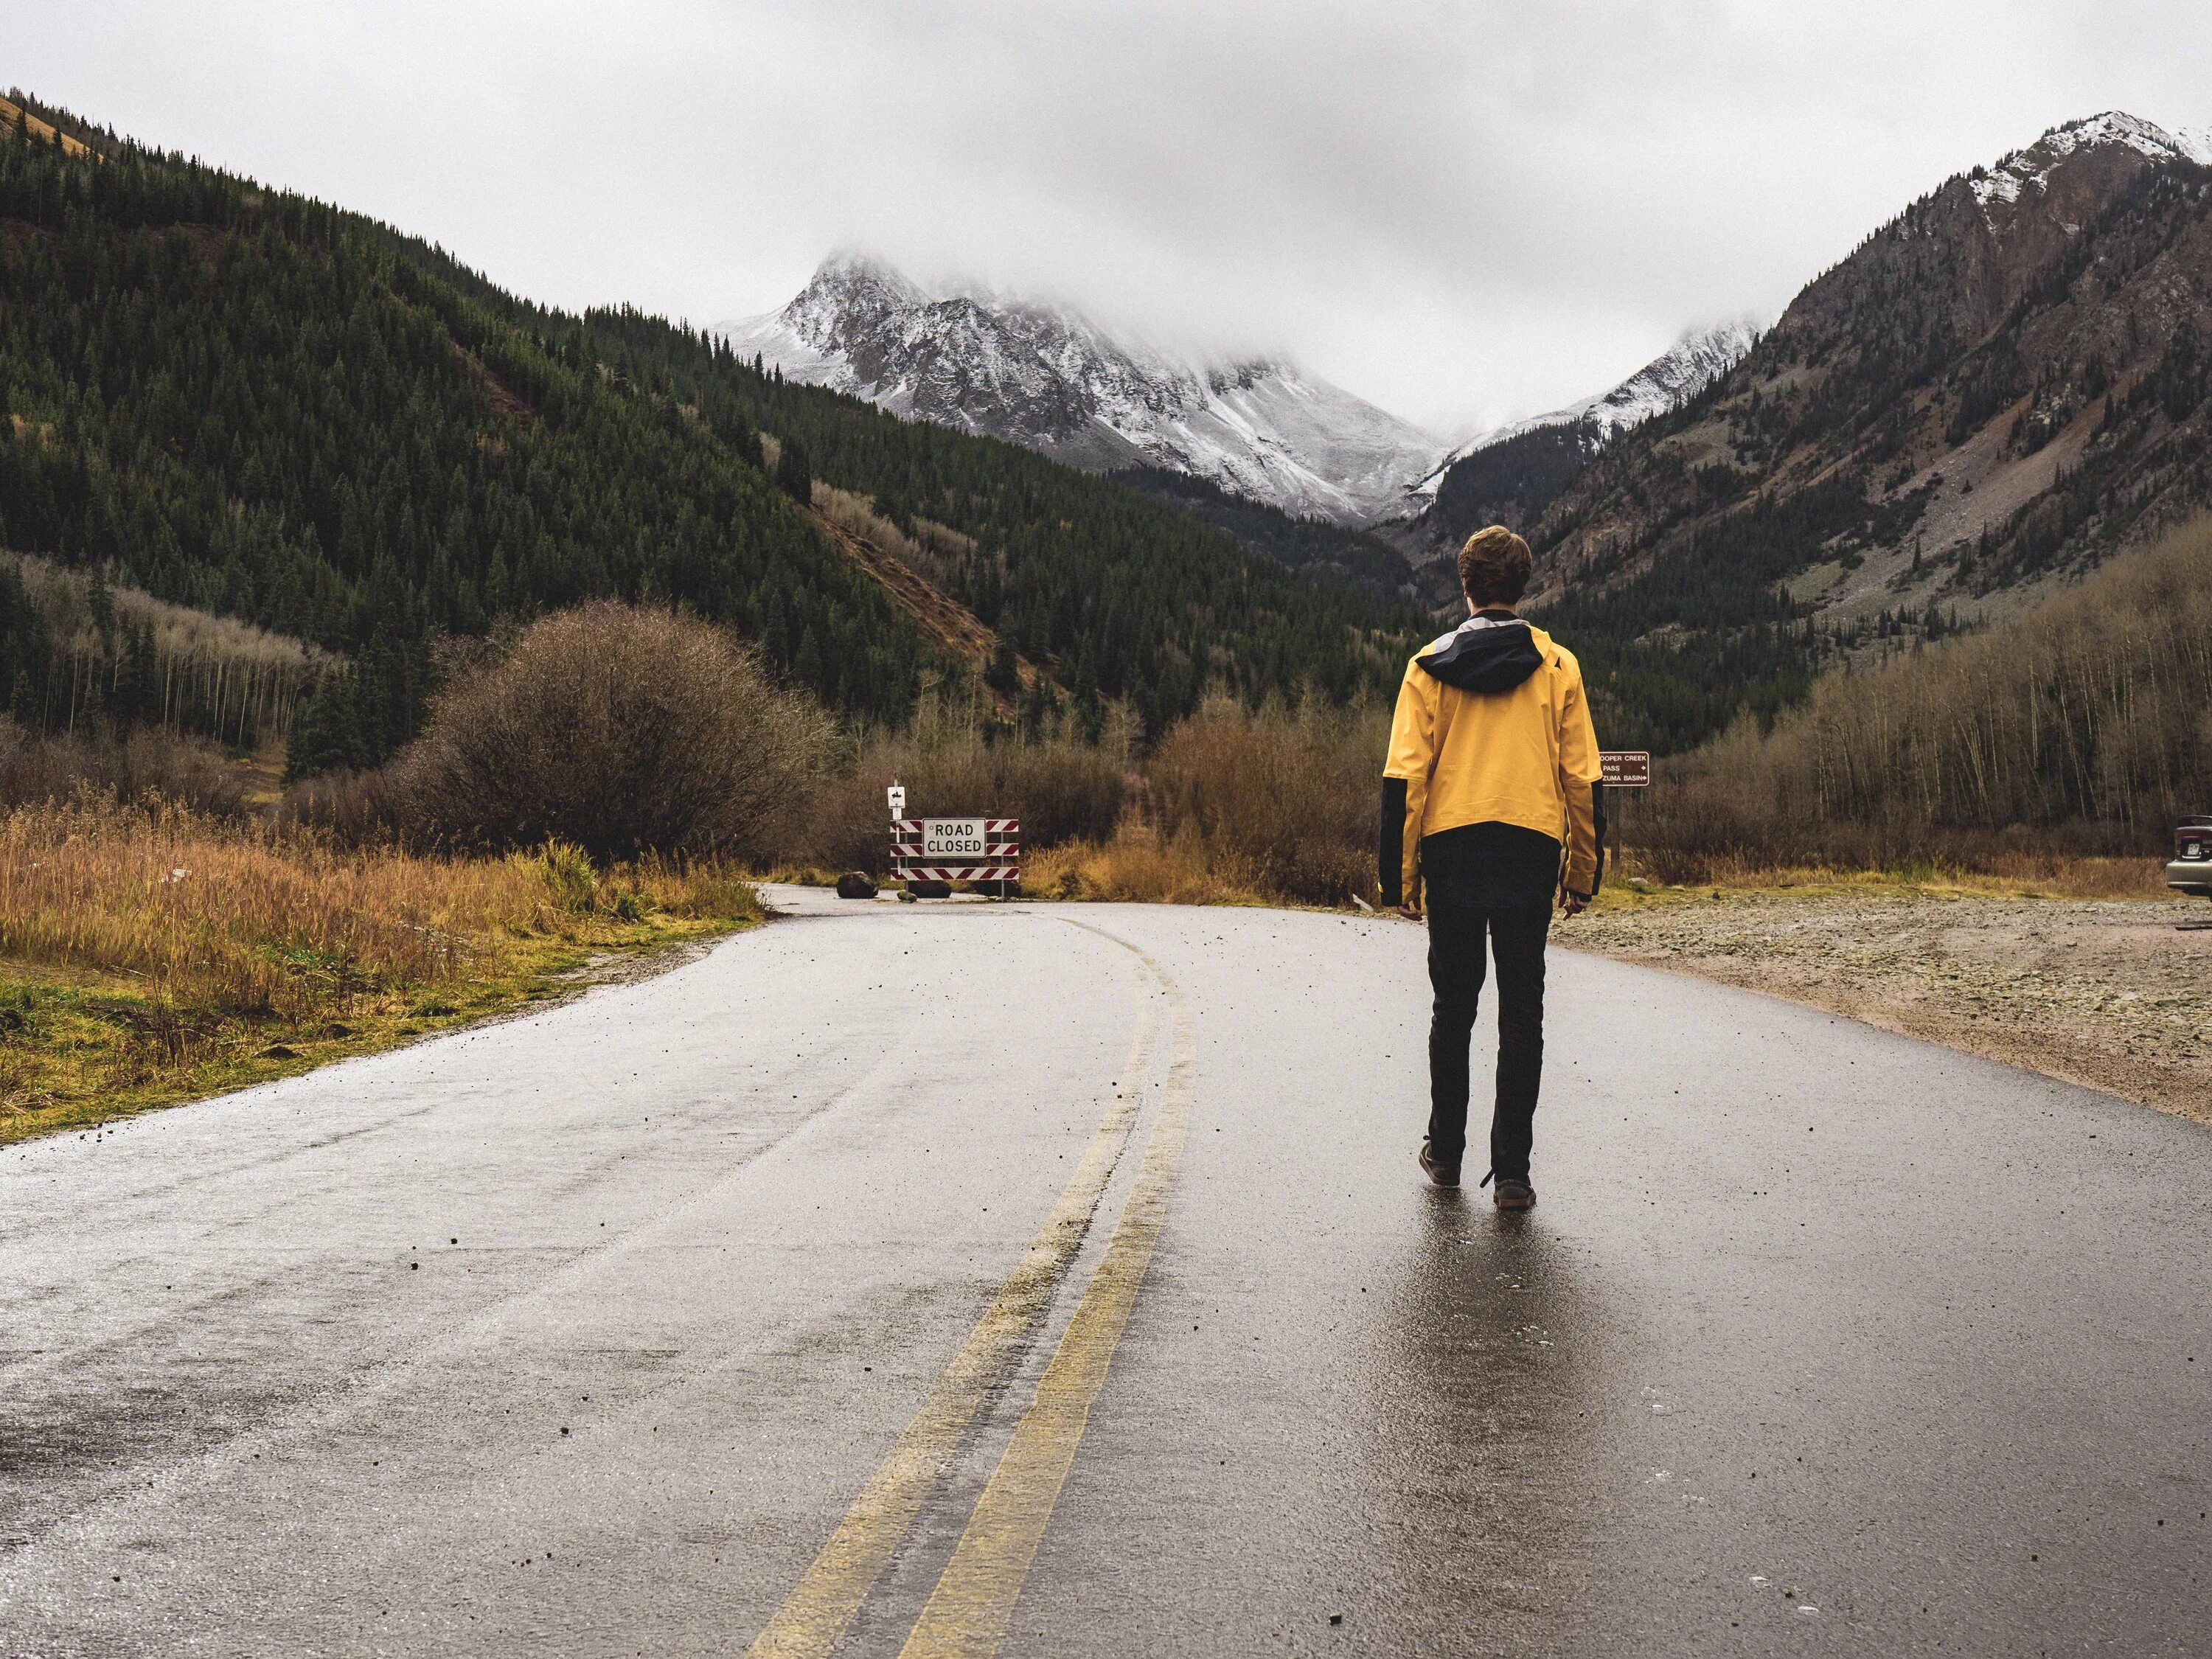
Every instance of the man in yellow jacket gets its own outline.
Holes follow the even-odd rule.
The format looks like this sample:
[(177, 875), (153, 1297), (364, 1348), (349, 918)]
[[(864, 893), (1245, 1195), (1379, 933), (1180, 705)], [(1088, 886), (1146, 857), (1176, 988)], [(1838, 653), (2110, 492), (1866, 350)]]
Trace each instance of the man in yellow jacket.
[(1437, 1185), (1457, 1187), (1466, 1139), (1471, 1036), (1485, 975), (1485, 935), (1497, 966), (1499, 1038), (1489, 1161), (1499, 1209), (1528, 1209), (1536, 1201), (1528, 1166), (1542, 1063), (1544, 956), (1555, 895), (1568, 916), (1581, 911), (1597, 883), (1600, 757), (1579, 667), (1573, 655), (1515, 612), (1533, 567), (1527, 542), (1500, 526), (1470, 537), (1457, 561), (1470, 617), (1410, 659), (1398, 697), (1383, 783), (1378, 867), (1382, 902), (1413, 921), (1428, 915), (1433, 1007), (1430, 1041), (1431, 1115), (1419, 1162)]

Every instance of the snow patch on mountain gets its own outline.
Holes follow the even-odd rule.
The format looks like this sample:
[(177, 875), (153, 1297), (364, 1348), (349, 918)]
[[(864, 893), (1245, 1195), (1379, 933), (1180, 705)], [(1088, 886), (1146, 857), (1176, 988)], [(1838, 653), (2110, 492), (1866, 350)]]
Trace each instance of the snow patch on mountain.
[(878, 261), (851, 252), (831, 255), (793, 300), (777, 312), (721, 325), (733, 350), (780, 369), (785, 378), (848, 392), (897, 414), (1008, 440), (1095, 469), (1146, 464), (1180, 471), (1294, 514), (1363, 526), (1398, 509), (1407, 485), (1431, 466), (1441, 443), (1432, 435), (1278, 358), (1204, 363), (1115, 340), (1076, 311), (972, 289), (926, 289)]
[(2076, 152), (2106, 145), (2124, 146), (2156, 161), (2183, 160), (2212, 166), (2212, 129), (2185, 129), (2177, 134), (2127, 112), (2112, 111), (2051, 128), (2029, 148), (2008, 154), (1990, 168), (1969, 178), (1968, 185), (1992, 232), (1997, 230), (1993, 208), (2018, 203), (2025, 191), (2045, 191), (2053, 167)]
[(1764, 330), (1755, 319), (1746, 315), (1711, 326), (1687, 331), (1668, 350), (1608, 391), (1560, 409), (1484, 433), (1452, 452), (1407, 490), (1407, 506), (1416, 512), (1432, 498), (1450, 467), (1464, 458), (1531, 430), (1589, 421), (1596, 424), (1601, 442), (1608, 442), (1632, 428), (1687, 400), (1742, 360)]

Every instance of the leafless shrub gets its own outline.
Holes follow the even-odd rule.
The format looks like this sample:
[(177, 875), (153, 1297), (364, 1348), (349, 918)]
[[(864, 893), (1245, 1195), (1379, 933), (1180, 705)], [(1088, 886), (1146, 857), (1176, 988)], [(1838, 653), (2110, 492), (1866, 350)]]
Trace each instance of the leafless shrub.
[(1164, 839), (1194, 832), (1228, 879), (1298, 902), (1334, 904), (1373, 891), (1376, 799), (1388, 737), (1388, 711), (1375, 706), (1333, 710), (1314, 699), (1294, 709), (1273, 702), (1255, 714), (1226, 697), (1216, 697), (1164, 736), (1146, 769), (1149, 807)]
[(391, 844), (428, 843), (436, 838), (416, 823), (416, 805), (393, 767), (366, 772), (332, 772), (316, 775), (295, 783), (286, 790), (276, 817), (285, 829), (306, 829), (327, 836), (338, 845), (357, 848)]
[(1272, 705), (1255, 714), (1224, 696), (1166, 734), (1149, 757), (1139, 758), (1127, 720), (1112, 720), (1102, 742), (1090, 744), (1065, 729), (1023, 738), (996, 733), (978, 706), (927, 697), (908, 732), (866, 742), (847, 773), (825, 790), (809, 827), (804, 857), (820, 868), (883, 870), (886, 852), (884, 787), (895, 779), (907, 785), (909, 816), (1007, 816), (1019, 817), (1029, 883), (1039, 891), (1141, 899), (1273, 898), (1332, 904), (1372, 890), (1375, 802), (1387, 736), (1387, 710)]
[(671, 613), (599, 600), (538, 621), (501, 658), (456, 680), (439, 699), (423, 736), (395, 763), (389, 784), (414, 829), (460, 845), (520, 848), (557, 838), (606, 861), (659, 852), (764, 858), (786, 846), (836, 753), (835, 726), (815, 703), (773, 684), (755, 652), (722, 629)]
[(134, 804), (151, 797), (204, 814), (232, 817), (243, 810), (242, 788), (239, 773), (225, 764), (221, 750), (206, 739), (142, 729), (120, 740), (102, 735), (49, 739), (29, 733), (10, 719), (0, 715), (0, 806), (31, 805), (69, 800), (88, 793)]

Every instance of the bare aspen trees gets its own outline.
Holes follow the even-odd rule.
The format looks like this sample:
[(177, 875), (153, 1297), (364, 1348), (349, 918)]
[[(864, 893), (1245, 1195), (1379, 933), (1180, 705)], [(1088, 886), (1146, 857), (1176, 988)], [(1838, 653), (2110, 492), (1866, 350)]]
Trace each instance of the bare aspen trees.
[(2000, 847), (2074, 851), (2154, 850), (2158, 831), (2176, 815), (2212, 810), (2212, 520), (2198, 520), (2118, 558), (2039, 607), (1978, 633), (1938, 644), (1864, 672), (1828, 678), (1764, 736), (1747, 723), (1662, 769), (1641, 816), (1650, 839), (1686, 870), (1701, 858), (1733, 857), (1774, 862), (1816, 860), (1878, 865), (1939, 857), (1967, 859)]

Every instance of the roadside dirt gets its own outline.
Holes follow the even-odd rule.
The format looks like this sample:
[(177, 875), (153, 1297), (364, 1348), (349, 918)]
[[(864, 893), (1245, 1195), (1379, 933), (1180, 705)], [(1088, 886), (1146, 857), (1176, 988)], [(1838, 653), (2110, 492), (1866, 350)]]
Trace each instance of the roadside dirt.
[(533, 1005), (525, 1012), (536, 1012), (549, 1002), (568, 1001), (584, 991), (605, 985), (626, 985), (645, 981), (702, 958), (726, 939), (727, 934), (672, 941), (636, 950), (599, 951), (580, 965), (557, 976), (564, 989)]
[(1726, 892), (1705, 891), (1613, 901), (1555, 930), (1557, 942), (1771, 994), (2123, 1097), (2212, 1124), (2212, 931), (2184, 931), (2178, 924), (2212, 922), (2212, 905), (2200, 901), (2100, 901), (1921, 890)]

